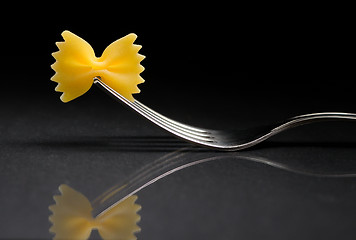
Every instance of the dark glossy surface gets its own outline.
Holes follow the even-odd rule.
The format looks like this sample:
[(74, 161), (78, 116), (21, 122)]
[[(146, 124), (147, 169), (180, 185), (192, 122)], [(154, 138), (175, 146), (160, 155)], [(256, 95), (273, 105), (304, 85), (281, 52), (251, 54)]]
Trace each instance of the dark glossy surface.
[[(0, 204), (3, 216), (0, 226), (1, 238), (50, 238), (48, 217), (50, 213), (47, 207), (54, 203), (52, 196), (58, 193), (58, 186), (64, 183), (83, 193), (92, 200), (113, 185), (161, 157), (183, 148), (189, 148), (185, 156), (193, 161), (215, 156), (219, 159), (187, 168), (166, 177), (138, 192), (138, 203), (142, 205), (139, 239), (319, 239), (352, 239), (355, 234), (356, 211), (354, 205), (356, 198), (356, 151), (355, 124), (348, 122), (321, 123), (294, 129), (277, 136), (251, 149), (236, 153), (217, 152), (202, 148), (191, 148), (190, 144), (172, 137), (114, 101), (98, 90), (92, 89), (86, 96), (67, 104), (62, 104), (54, 93), (45, 103), (37, 96), (24, 103), (13, 98), (11, 104), (2, 102), (1, 107), (6, 113), (0, 119), (1, 193)], [(218, 128), (224, 121), (218, 112), (206, 112), (202, 110), (186, 115), (191, 109), (177, 109), (170, 117), (177, 118), (189, 118), (188, 123), (196, 122)], [(232, 122), (238, 119), (238, 114), (232, 114), (226, 122), (233, 126)], [(156, 105), (162, 111), (170, 112), (164, 105)], [(244, 127), (242, 123), (234, 127)]]

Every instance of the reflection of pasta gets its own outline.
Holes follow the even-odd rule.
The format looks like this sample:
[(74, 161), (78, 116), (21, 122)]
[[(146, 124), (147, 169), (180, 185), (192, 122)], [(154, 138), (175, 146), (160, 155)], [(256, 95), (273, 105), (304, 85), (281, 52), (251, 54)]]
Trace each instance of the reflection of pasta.
[(89, 90), (93, 82), (93, 77), (100, 76), (101, 80), (130, 101), (134, 100), (131, 94), (141, 92), (136, 85), (144, 82), (140, 74), (144, 69), (140, 62), (144, 59), (143, 55), (137, 54), (142, 46), (133, 44), (137, 36), (134, 34), (130, 34), (110, 44), (104, 51), (101, 57), (97, 58), (91, 46), (85, 41), (69, 31), (64, 31), (62, 35), (65, 41), (55, 43), (60, 50), (52, 54), (57, 61), (51, 66), (57, 73), (50, 79), (58, 83), (56, 90), (62, 92), (61, 101), (67, 102), (76, 98), (82, 95)]
[(141, 217), (136, 212), (140, 210), (141, 206), (134, 203), (136, 202), (137, 196), (133, 195), (113, 207), (104, 213), (94, 218), (91, 216), (92, 207), (90, 202), (85, 196), (66, 185), (61, 185), (59, 189), (62, 195), (53, 197), (57, 204), (49, 206), (49, 208), (53, 213), (49, 218), (53, 225), (50, 229), (50, 232), (55, 233), (54, 239), (79, 239), (83, 240), (88, 239), (93, 229), (97, 229), (100, 235), (104, 240), (111, 239), (121, 239), (123, 240), (136, 239), (134, 233), (140, 231), (140, 229), (137, 224)]

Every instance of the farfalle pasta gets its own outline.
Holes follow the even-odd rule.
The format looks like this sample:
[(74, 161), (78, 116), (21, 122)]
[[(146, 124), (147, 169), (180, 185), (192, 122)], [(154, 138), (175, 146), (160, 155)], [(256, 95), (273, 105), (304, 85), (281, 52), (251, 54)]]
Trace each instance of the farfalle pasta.
[(140, 220), (140, 216), (136, 213), (141, 209), (141, 206), (135, 203), (137, 196), (135, 195), (131, 196), (93, 219), (92, 212), (93, 209), (88, 199), (82, 194), (76, 191), (68, 186), (63, 184), (59, 188), (62, 195), (53, 196), (56, 204), (49, 207), (53, 214), (48, 218), (53, 224), (49, 231), (55, 234), (54, 239), (70, 239), (85, 240), (90, 237), (92, 230), (96, 229), (101, 237), (105, 240), (119, 239), (126, 240), (136, 240), (135, 233), (141, 230), (136, 224)]
[(70, 101), (82, 95), (89, 90), (93, 83), (93, 78), (99, 76), (103, 82), (130, 101), (134, 100), (132, 94), (139, 93), (140, 91), (137, 85), (145, 81), (139, 74), (145, 69), (140, 63), (145, 57), (137, 52), (141, 49), (141, 45), (133, 44), (137, 37), (135, 34), (129, 34), (110, 44), (104, 51), (101, 57), (96, 57), (93, 49), (85, 40), (68, 31), (63, 31), (62, 36), (65, 42), (56, 42), (59, 51), (52, 54), (56, 61), (51, 67), (57, 73), (50, 79), (58, 83), (55, 90), (63, 93), (60, 98), (64, 102)]

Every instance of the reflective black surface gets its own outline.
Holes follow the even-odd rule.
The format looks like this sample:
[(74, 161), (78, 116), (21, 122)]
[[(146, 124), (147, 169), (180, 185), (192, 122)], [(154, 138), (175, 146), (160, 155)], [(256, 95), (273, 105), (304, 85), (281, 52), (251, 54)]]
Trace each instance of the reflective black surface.
[[(194, 161), (217, 156), (217, 161), (210, 161), (184, 169), (166, 177), (138, 192), (138, 203), (142, 205), (139, 239), (193, 239), (197, 238), (214, 239), (285, 239), (352, 238), (355, 234), (356, 213), (353, 206), (356, 198), (356, 152), (355, 125), (351, 122), (336, 122), (316, 124), (293, 129), (253, 148), (234, 153), (220, 152), (193, 146), (167, 134), (114, 101), (99, 91), (92, 89), (87, 95), (71, 103), (63, 104), (55, 96), (44, 103), (37, 95), (24, 103), (20, 101), (0, 105), (8, 113), (1, 118), (1, 204), (4, 217), (1, 224), (1, 238), (50, 238), (48, 217), (50, 213), (47, 207), (54, 203), (52, 196), (58, 192), (57, 187), (64, 182), (81, 192), (92, 200), (106, 190), (134, 173), (141, 168), (168, 154), (178, 151), (186, 151), (185, 157)], [(189, 118), (206, 125), (218, 126), (225, 121), (214, 113), (210, 118), (203, 117), (212, 112), (196, 111)], [(185, 116), (183, 110), (178, 110), (170, 116), (176, 118)]]

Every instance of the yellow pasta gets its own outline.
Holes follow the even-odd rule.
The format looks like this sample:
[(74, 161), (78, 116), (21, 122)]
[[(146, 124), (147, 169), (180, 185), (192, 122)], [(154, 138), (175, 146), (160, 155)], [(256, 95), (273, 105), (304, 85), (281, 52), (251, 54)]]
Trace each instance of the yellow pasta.
[(137, 86), (145, 81), (139, 74), (145, 69), (140, 63), (145, 57), (137, 52), (141, 49), (140, 45), (133, 44), (137, 37), (135, 34), (129, 34), (110, 44), (104, 51), (101, 57), (96, 57), (93, 49), (85, 40), (68, 31), (63, 31), (62, 36), (65, 42), (57, 42), (56, 44), (59, 50), (51, 55), (56, 59), (55, 63), (51, 65), (52, 69), (57, 73), (50, 79), (58, 83), (55, 90), (63, 93), (60, 98), (64, 102), (70, 101), (82, 95), (89, 90), (93, 83), (93, 77), (100, 76), (102, 81), (126, 98), (133, 102), (134, 99), (132, 94), (141, 92)]
[(85, 240), (89, 238), (92, 230), (96, 229), (104, 240), (114, 239), (129, 240), (137, 239), (134, 234), (140, 230), (136, 223), (140, 220), (140, 216), (136, 213), (141, 209), (141, 205), (135, 204), (137, 197), (136, 195), (131, 196), (95, 218), (92, 217), (92, 207), (89, 201), (85, 196), (66, 185), (61, 185), (59, 189), (62, 195), (54, 196), (56, 204), (49, 207), (53, 214), (48, 218), (53, 224), (49, 231), (55, 234), (54, 239), (72, 239)]

